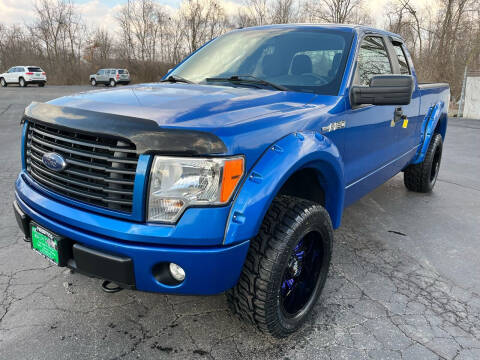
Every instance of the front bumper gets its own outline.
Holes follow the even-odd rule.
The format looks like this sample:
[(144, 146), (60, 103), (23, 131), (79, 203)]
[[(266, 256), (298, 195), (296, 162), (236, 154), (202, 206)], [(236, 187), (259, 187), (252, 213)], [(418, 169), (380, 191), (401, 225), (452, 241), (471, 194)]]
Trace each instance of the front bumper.
[[(32, 189), (20, 175), (16, 184), (16, 206), (17, 220), (27, 238), (30, 237), (28, 224), (32, 220), (49, 230), (72, 241), (72, 246), (78, 245), (82, 250), (93, 254), (95, 266), (80, 265), (73, 254), (74, 263), (69, 262), (69, 266), (87, 274), (117, 282), (123, 286), (145, 291), (169, 293), (206, 295), (219, 293), (233, 287), (238, 280), (249, 246), (249, 240), (230, 246), (182, 246), (158, 245), (165, 242), (161, 235), (169, 235), (163, 231), (163, 227), (158, 227), (157, 244), (152, 243), (153, 233), (152, 227), (136, 225), (132, 222), (116, 219), (109, 219), (108, 225), (112, 226), (110, 235), (105, 234), (106, 226), (97, 222), (108, 218), (61, 204)], [(159, 282), (154, 273), (159, 264), (171, 262), (178, 264), (185, 270), (186, 276), (184, 281), (177, 285), (169, 285)], [(123, 278), (114, 278), (119, 271), (109, 271), (111, 264), (101, 259), (113, 257), (126, 262), (130, 259), (132, 263), (132, 281), (126, 282), (121, 279), (128, 278), (128, 270)], [(128, 241), (118, 237), (119, 229), (131, 229), (132, 226), (141, 240), (142, 236), (151, 241), (146, 242)], [(204, 223), (197, 223), (197, 233), (203, 233)], [(70, 220), (77, 216), (77, 221)], [(102, 234), (95, 230), (102, 229)], [(70, 218), (68, 212), (72, 213)]]

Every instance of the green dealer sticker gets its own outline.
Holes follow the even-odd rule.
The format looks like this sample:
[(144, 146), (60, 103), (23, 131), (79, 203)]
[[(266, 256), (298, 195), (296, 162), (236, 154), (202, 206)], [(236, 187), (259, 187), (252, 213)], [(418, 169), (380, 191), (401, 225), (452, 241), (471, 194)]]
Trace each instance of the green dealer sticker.
[(32, 246), (34, 250), (45, 256), (49, 259), (58, 264), (59, 260), (58, 251), (58, 242), (55, 235), (44, 229), (34, 224), (31, 225), (32, 242)]

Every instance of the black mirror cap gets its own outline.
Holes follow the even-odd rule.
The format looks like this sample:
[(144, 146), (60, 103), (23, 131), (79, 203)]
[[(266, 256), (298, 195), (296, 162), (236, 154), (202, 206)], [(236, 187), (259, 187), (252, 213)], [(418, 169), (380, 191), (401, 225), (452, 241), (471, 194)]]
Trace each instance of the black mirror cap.
[(351, 99), (353, 105), (361, 105), (365, 104), (378, 105), (406, 105), (410, 104), (414, 87), (414, 78), (410, 75), (378, 75), (372, 77), (370, 81), (370, 86), (353, 86), (351, 90)]

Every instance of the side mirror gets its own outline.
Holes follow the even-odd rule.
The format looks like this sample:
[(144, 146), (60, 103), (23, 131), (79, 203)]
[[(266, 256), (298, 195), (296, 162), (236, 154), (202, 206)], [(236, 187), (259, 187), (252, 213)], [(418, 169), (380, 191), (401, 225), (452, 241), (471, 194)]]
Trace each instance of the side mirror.
[(407, 105), (410, 103), (414, 87), (414, 81), (412, 75), (378, 75), (371, 78), (369, 86), (353, 86), (351, 89), (351, 101), (353, 105), (371, 104), (374, 105)]

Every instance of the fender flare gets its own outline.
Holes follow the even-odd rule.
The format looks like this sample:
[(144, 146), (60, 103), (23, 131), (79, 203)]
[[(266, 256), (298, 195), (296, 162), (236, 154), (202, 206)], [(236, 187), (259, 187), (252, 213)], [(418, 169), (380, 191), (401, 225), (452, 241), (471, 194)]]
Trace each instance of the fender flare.
[(269, 147), (256, 162), (245, 177), (241, 186), (236, 195), (229, 214), (225, 231), (224, 244), (228, 245), (248, 240), (257, 235), (264, 217), (271, 203), (283, 185), (294, 172), (305, 168), (313, 168), (318, 170), (319, 180), (325, 191), (325, 206), (330, 215), (334, 229), (340, 225), (344, 202), (345, 187), (343, 162), (336, 146), (327, 138), (316, 132), (291, 133)]
[(445, 103), (442, 101), (430, 107), (421, 126), (421, 141), (415, 157), (410, 164), (417, 164), (423, 162), (427, 152), (431, 139), (434, 134), (436, 129), (439, 122), (441, 122), (440, 126), (440, 133), (443, 139), (445, 137), (447, 122), (447, 116), (444, 110), (445, 108)]

